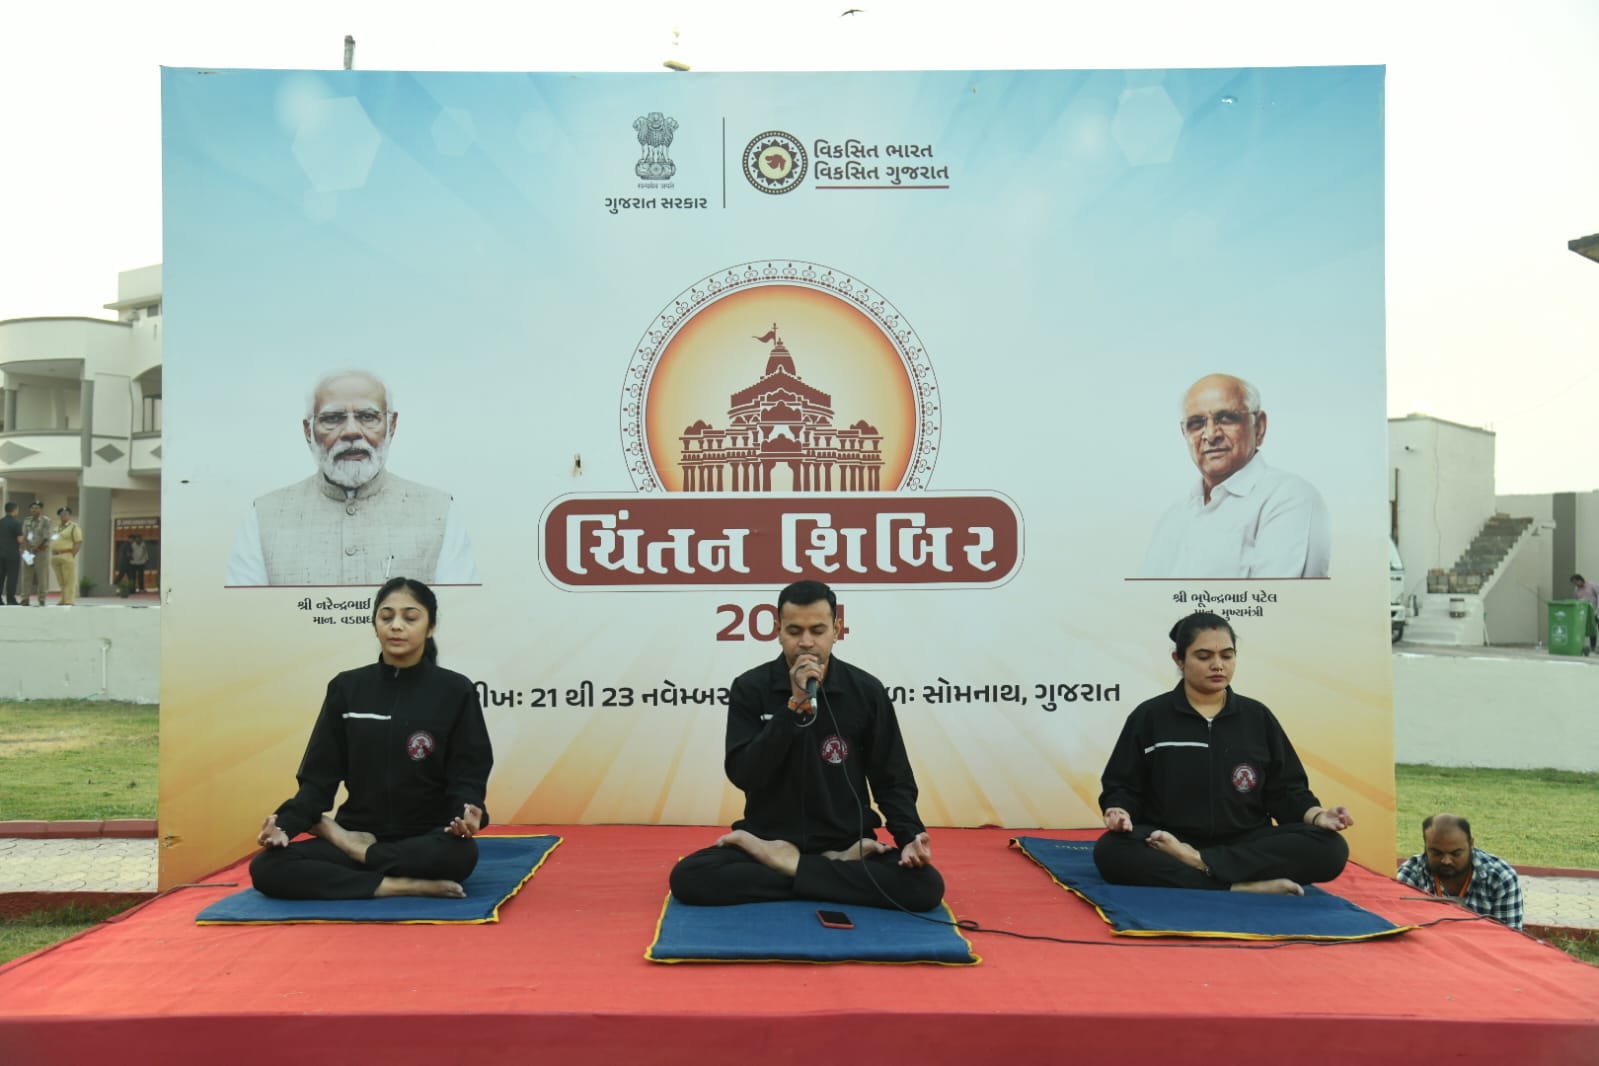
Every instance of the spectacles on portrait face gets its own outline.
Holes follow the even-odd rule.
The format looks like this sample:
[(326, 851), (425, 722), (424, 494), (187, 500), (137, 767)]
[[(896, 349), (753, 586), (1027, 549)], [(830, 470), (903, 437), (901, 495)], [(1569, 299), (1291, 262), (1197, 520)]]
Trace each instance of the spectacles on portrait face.
[(378, 429), (383, 425), (385, 418), (384, 412), (375, 408), (362, 408), (357, 410), (337, 411), (325, 411), (318, 414), (313, 421), (320, 432), (331, 433), (341, 430), (352, 417), (361, 429), (365, 431)]
[(1181, 421), (1180, 425), (1185, 434), (1196, 435), (1204, 433), (1209, 425), (1213, 425), (1220, 430), (1230, 430), (1244, 426), (1254, 412), (1243, 409), (1221, 409), (1208, 414), (1195, 414), (1187, 417)]

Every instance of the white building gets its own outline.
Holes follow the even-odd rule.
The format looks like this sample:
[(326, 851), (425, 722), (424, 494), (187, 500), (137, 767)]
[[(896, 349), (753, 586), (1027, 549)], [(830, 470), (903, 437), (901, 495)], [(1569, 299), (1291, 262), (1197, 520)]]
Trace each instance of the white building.
[(0, 498), (18, 502), (22, 517), (35, 499), (42, 501), (51, 519), (62, 505), (73, 507), (86, 539), (79, 560), (79, 577), (88, 577), (101, 594), (110, 590), (121, 543), (137, 531), (153, 546), (145, 587), (153, 588), (159, 575), (162, 366), (161, 315), (162, 267), (158, 264), (118, 274), (118, 299), (103, 306), (117, 314), (117, 320), (82, 317), (25, 318), (0, 321)]
[(1406, 597), (1420, 612), (1407, 623), (1405, 640), (1420, 643), (1474, 645), (1533, 645), (1547, 642), (1548, 600), (1572, 598), (1570, 576), (1576, 572), (1599, 581), (1599, 547), (1584, 530), (1599, 530), (1599, 492), (1498, 496), (1494, 487), (1495, 433), (1419, 414), (1389, 420), (1390, 497), (1393, 532), (1406, 568)]

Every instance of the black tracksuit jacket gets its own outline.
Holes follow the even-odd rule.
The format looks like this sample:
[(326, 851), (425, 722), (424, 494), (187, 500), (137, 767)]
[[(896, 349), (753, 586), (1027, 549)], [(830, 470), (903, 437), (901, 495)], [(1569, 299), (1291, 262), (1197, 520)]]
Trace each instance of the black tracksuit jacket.
[[(469, 803), (483, 808), (487, 781), (493, 762), (492, 749), (476, 687), (464, 676), (425, 660), (403, 670), (380, 662), (336, 675), (330, 682), (298, 772), (299, 792), (277, 810), (278, 825), (291, 837), (315, 824), (332, 805), (340, 780), (348, 787), (348, 797), (336, 818), (347, 829), (370, 832), (384, 840), (416, 836), (447, 826)], [(486, 808), (481, 825), (490, 824)]]
[[(817, 712), (811, 725), (786, 708), (791, 689), (786, 661), (780, 656), (739, 676), (731, 685), (727, 726), (725, 768), (728, 777), (746, 796), (744, 817), (733, 825), (763, 838), (788, 840), (808, 854), (847, 847), (885, 822), (900, 849), (925, 829), (915, 809), (918, 792), (892, 703), (881, 683), (873, 676), (832, 657), (820, 689)], [(868, 800), (874, 800), (883, 813), (881, 819)]]
[(1280, 723), (1265, 705), (1229, 690), (1224, 708), (1210, 722), (1190, 706), (1179, 683), (1173, 690), (1138, 705), (1128, 717), (1102, 775), (1101, 809), (1123, 807), (1135, 823), (1151, 825), (1173, 832), (1183, 841), (1221, 841), (1267, 824), (1271, 818), (1281, 825), (1299, 824), (1307, 810), (1320, 804), (1309, 788), (1305, 770)]

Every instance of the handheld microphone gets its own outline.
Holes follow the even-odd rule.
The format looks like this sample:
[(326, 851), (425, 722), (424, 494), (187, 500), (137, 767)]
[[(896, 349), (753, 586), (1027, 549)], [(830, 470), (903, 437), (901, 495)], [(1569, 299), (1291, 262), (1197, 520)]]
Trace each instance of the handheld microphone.
[(811, 704), (814, 712), (818, 688), (818, 680), (813, 677), (807, 681), (806, 689), (807, 699)]

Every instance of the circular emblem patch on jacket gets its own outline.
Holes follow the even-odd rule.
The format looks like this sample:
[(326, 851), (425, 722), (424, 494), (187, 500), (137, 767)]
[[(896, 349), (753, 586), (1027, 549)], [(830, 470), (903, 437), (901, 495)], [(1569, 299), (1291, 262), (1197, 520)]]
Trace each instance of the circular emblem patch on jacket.
[(1233, 771), (1231, 777), (1232, 784), (1236, 791), (1243, 793), (1253, 792), (1259, 786), (1260, 780), (1258, 770), (1249, 764), (1245, 763), (1237, 766)]
[(419, 731), (414, 733), (408, 738), (406, 746), (408, 754), (413, 761), (421, 761), (431, 755), (436, 748), (436, 742), (433, 736), (425, 731)]
[(832, 764), (840, 764), (847, 759), (849, 752), (847, 742), (840, 736), (835, 734), (827, 737), (821, 742), (820, 752), (823, 759)]

